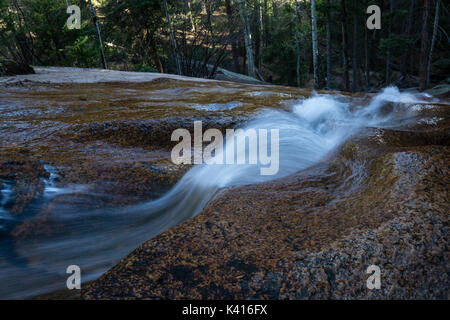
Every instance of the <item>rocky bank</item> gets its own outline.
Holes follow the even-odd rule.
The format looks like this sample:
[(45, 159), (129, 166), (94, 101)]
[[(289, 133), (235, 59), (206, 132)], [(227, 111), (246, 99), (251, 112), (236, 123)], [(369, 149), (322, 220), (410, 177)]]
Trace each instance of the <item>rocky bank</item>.
[[(448, 241), (450, 112), (449, 100), (440, 100), (416, 106), (420, 111), (414, 124), (387, 129), (367, 128), (315, 166), (278, 180), (252, 185), (222, 189), (199, 215), (160, 234), (144, 243), (95, 281), (83, 284), (81, 292), (59, 291), (41, 298), (121, 299), (448, 299), (450, 286)], [(79, 215), (88, 209), (109, 206), (119, 207), (160, 197), (181, 178), (190, 166), (176, 166), (170, 162), (171, 134), (176, 127), (192, 130), (193, 120), (202, 120), (205, 129), (238, 127), (263, 108), (289, 109), (293, 102), (311, 95), (311, 91), (282, 87), (237, 84), (160, 75), (49, 69), (37, 69), (37, 75), (3, 78), (0, 82), (0, 189), (12, 189), (13, 199), (1, 193), (2, 208), (16, 218), (3, 224), (0, 241), (8, 241), (8, 252), (13, 252), (25, 241), (56, 232), (61, 226), (52, 222), (61, 203), (80, 204)], [(90, 193), (82, 190), (54, 197), (43, 207), (35, 207), (51, 176), (57, 174), (52, 183), (58, 186), (88, 185)], [(378, 265), (381, 271), (381, 290), (368, 290), (366, 269), (371, 265)], [(9, 264), (9, 259), (0, 258), (0, 263)], [(353, 98), (365, 99), (362, 94)]]

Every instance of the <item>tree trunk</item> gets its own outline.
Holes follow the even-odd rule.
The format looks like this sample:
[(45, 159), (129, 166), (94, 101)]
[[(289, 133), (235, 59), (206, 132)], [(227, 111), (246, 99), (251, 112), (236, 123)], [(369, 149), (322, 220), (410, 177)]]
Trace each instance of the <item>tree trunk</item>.
[(158, 47), (156, 43), (156, 41), (154, 37), (151, 37), (149, 42), (151, 47), (151, 49), (150, 49), (153, 59), (153, 61), (159, 73), (164, 73), (163, 67), (160, 57), (158, 53)]
[(345, 0), (341, 0), (341, 7), (342, 11), (341, 15), (342, 31), (342, 37), (343, 65), (344, 72), (343, 76), (345, 85), (345, 90), (348, 91), (350, 90), (349, 77), (348, 46), (347, 19), (347, 15), (346, 11)]
[(437, 34), (437, 31), (439, 23), (439, 8), (441, 0), (437, 0), (436, 5), (434, 22), (433, 29), (432, 39), (428, 58), (427, 69), (427, 75), (426, 86), (428, 86), (430, 77), (432, 60), (432, 56), (435, 43)]
[(419, 77), (419, 86), (421, 90), (425, 90), (427, 87), (427, 65), (428, 39), (429, 35), (428, 34), (428, 24), (429, 4), (429, 0), (424, 0), (424, 5), (422, 27), (421, 51), (420, 54)]
[[(410, 6), (408, 16), (406, 31), (407, 36), (410, 37), (412, 36), (412, 25), (414, 14), (413, 15), (415, 0), (410, 0)], [(406, 51), (402, 58), (401, 70), (402, 76), (404, 79), (406, 76), (407, 72), (408, 62), (410, 61), (411, 53), (410, 55), (411, 49), (410, 47), (405, 49), (407, 50)]]
[(247, 58), (247, 54), (245, 50), (245, 54), (244, 52), (242, 59), (243, 58), (242, 70), (241, 73), (244, 74), (245, 74), (246, 70)]
[(301, 52), (300, 41), (297, 37), (295, 41), (297, 54), (296, 69), (296, 79), (297, 87), (301, 88)]
[(231, 42), (233, 66), (233, 71), (238, 73), (240, 72), (239, 59), (238, 45), (237, 44), (238, 40), (237, 40), (234, 27), (235, 25), (233, 14), (234, 11), (231, 2), (231, 0), (225, 0), (225, 5), (228, 22), (229, 35)]
[[(391, 60), (391, 50), (389, 46), (387, 50), (386, 63), (386, 85), (388, 85), (390, 84), (391, 76), (391, 66), (390, 68)], [(388, 34), (388, 38), (392, 37), (391, 36), (393, 12), (393, 0), (390, 0), (389, 3), (389, 11), (390, 17), (389, 15)]]
[(212, 25), (212, 13), (210, 0), (204, 0), (204, 5), (206, 13), (206, 24), (207, 28), (210, 33), (211, 37), (213, 36)]
[(196, 32), (196, 26), (194, 21), (193, 18), (191, 6), (191, 1), (189, 0), (185, 0), (186, 5), (187, 9), (187, 14), (191, 24), (192, 29), (191, 30), (192, 32)]
[(296, 77), (297, 87), (301, 87), (301, 37), (300, 30), (301, 20), (301, 16), (300, 7), (298, 2), (295, 3), (296, 7), (296, 15), (297, 21), (296, 25), (295, 40), (297, 54), (296, 73)]
[(171, 22), (170, 16), (168, 10), (167, 0), (163, 1), (165, 13), (168, 23), (171, 44), (173, 52), (175, 59), (178, 76), (182, 74), (181, 67), (181, 63), (178, 52), (176, 41)]
[(263, 45), (263, 35), (264, 31), (263, 22), (262, 4), (262, 0), (259, 0), (258, 5), (258, 15), (259, 35), (259, 45), (258, 56), (259, 60), (258, 63), (258, 67), (261, 71), (262, 65)]
[(264, 9), (263, 22), (265, 26), (264, 31), (264, 44), (266, 48), (269, 44), (270, 40), (269, 26), (268, 9), (268, 0), (264, 0)]
[(330, 0), (327, 0), (327, 6), (328, 4), (327, 12), (326, 17), (327, 15), (327, 22), (326, 26), (327, 40), (326, 50), (327, 68), (327, 88), (330, 89), (332, 88), (332, 72), (331, 51), (331, 44), (332, 46), (331, 39), (331, 15), (330, 11), (331, 9), (330, 4)]
[(239, 4), (239, 10), (243, 25), (246, 54), (247, 56), (248, 74), (250, 77), (257, 78), (253, 52), (252, 43), (252, 39), (250, 27), (248, 19), (248, 16), (246, 0), (238, 0)]
[(315, 0), (311, 0), (311, 15), (312, 33), (312, 37), (313, 59), (313, 67), (314, 83), (314, 87), (316, 90), (319, 86), (318, 71), (318, 50), (317, 29), (317, 22), (316, 9), (316, 5)]
[(353, 17), (354, 26), (353, 33), (353, 52), (352, 67), (353, 75), (352, 88), (352, 92), (356, 92), (358, 88), (358, 14), (358, 0), (354, 0)]
[[(370, 47), (369, 32), (368, 28), (365, 28), (365, 40), (364, 44), (365, 58), (365, 72), (366, 88), (366, 92), (369, 92), (370, 88)], [(365, 8), (369, 7), (368, 6), (368, 0), (365, 0)]]
[(103, 68), (106, 69), (107, 69), (107, 65), (103, 47), (101, 35), (97, 17), (96, 12), (91, 0), (89, 0), (89, 3), (91, 8), (91, 12), (93, 17), (93, 21), (95, 25), (97, 33), (99, 44)]
[(272, 5), (273, 17), (275, 17), (275, 19), (278, 15), (278, 7), (277, 9), (276, 1), (274, 0), (272, 0)]

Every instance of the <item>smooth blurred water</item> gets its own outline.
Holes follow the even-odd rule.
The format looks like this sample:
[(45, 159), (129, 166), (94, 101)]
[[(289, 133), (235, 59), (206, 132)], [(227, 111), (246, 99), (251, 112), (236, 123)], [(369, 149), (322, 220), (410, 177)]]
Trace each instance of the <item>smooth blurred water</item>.
[[(315, 95), (292, 106), (292, 111), (266, 110), (258, 114), (243, 129), (279, 129), (279, 170), (276, 175), (264, 176), (260, 174), (261, 165), (196, 165), (165, 195), (157, 200), (123, 208), (108, 208), (84, 211), (66, 201), (56, 202), (51, 209), (55, 214), (48, 216), (52, 224), (62, 226), (50, 236), (37, 236), (31, 241), (0, 240), (0, 287), (0, 298), (21, 298), (35, 296), (65, 287), (67, 277), (66, 268), (70, 265), (79, 265), (82, 273), (82, 283), (95, 279), (143, 242), (177, 224), (198, 214), (221, 188), (262, 182), (286, 176), (315, 164), (363, 127), (371, 126), (382, 127), (409, 120), (415, 115), (412, 109), (405, 108), (404, 104), (420, 103), (423, 96), (400, 92), (395, 88), (389, 87), (363, 105), (362, 101), (339, 95)], [(72, 193), (87, 190), (88, 186), (56, 187), (54, 181), (57, 174), (53, 168), (46, 166), (46, 170), (50, 172), (50, 178), (46, 183), (43, 199), (47, 201), (63, 193), (68, 197)], [(8, 214), (5, 209), (0, 209), (0, 223)], [(4, 183), (4, 194), (9, 195), (11, 191)], [(392, 103), (388, 112), (381, 109)], [(231, 147), (225, 144), (223, 152)]]
[(6, 208), (7, 204), (12, 200), (13, 196), (13, 186), (10, 182), (6, 181), (0, 181), (1, 182), (0, 186), (3, 186), (0, 190), (0, 196), (1, 194), (0, 201), (0, 232), (2, 232), (6, 231), (6, 228), (9, 222), (10, 223), (13, 219), (13, 218)]

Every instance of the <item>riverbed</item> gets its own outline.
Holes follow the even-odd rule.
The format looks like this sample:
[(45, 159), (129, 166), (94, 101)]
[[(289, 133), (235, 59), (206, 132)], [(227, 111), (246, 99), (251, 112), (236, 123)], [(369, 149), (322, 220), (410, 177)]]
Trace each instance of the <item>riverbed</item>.
[[(447, 101), (424, 94), (399, 91), (393, 87), (372, 95), (325, 92), (275, 86), (249, 85), (162, 75), (70, 69), (43, 68), (35, 75), (6, 78), (0, 81), (0, 204), (0, 298), (29, 298), (65, 289), (68, 265), (81, 266), (83, 287), (79, 297), (96, 298), (445, 298), (448, 293), (448, 279), (441, 276), (448, 271), (448, 164), (449, 106)], [(193, 133), (195, 121), (202, 121), (204, 129), (277, 129), (280, 133), (280, 170), (274, 176), (260, 176), (259, 165), (176, 165), (171, 160), (172, 132), (180, 127)], [(371, 264), (380, 264), (386, 273), (384, 290), (375, 292), (365, 289), (365, 269)]]

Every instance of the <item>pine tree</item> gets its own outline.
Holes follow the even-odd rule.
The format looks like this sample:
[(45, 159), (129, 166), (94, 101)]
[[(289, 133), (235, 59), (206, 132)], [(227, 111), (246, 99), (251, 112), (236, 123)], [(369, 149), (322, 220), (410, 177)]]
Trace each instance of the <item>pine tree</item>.
[(420, 58), (419, 73), (419, 86), (421, 90), (424, 90), (428, 87), (426, 82), (427, 76), (426, 72), (427, 70), (427, 61), (428, 39), (429, 35), (428, 34), (428, 24), (429, 4), (429, 0), (424, 0), (424, 7), (423, 12), (421, 44)]
[(427, 67), (427, 75), (426, 86), (428, 86), (431, 71), (432, 57), (435, 43), (436, 39), (439, 22), (439, 9), (441, 0), (437, 0), (436, 5), (434, 22), (433, 27), (433, 31), (431, 44), (428, 58)]
[(347, 20), (347, 14), (346, 9), (345, 0), (341, 0), (341, 8), (342, 12), (341, 13), (342, 35), (342, 41), (343, 63), (343, 77), (345, 86), (345, 90), (348, 91), (350, 90), (349, 77), (348, 44)]
[(314, 88), (316, 88), (316, 90), (319, 86), (318, 69), (318, 49), (317, 28), (317, 24), (316, 5), (315, 0), (311, 0), (311, 14), (312, 36), (313, 58), (313, 66)]
[(327, 20), (326, 27), (327, 40), (326, 49), (327, 71), (327, 88), (330, 89), (332, 88), (332, 71), (331, 50), (332, 45), (331, 36), (331, 9), (330, 0), (327, 0), (327, 11), (326, 16)]
[(177, 45), (172, 25), (168, 8), (167, 0), (163, 0), (164, 8), (167, 21), (169, 29), (170, 37), (171, 44), (176, 64), (177, 72), (180, 76), (182, 74), (180, 57), (179, 56)]
[(244, 37), (245, 46), (247, 59), (248, 73), (249, 77), (257, 78), (253, 52), (252, 38), (249, 19), (248, 18), (248, 13), (246, 0), (238, 0), (239, 4), (239, 11), (243, 25)]

